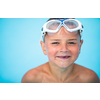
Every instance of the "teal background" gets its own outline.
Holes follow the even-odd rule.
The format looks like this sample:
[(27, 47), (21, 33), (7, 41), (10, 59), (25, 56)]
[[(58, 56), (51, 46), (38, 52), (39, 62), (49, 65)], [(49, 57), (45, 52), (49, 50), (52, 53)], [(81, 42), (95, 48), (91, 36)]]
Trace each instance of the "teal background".
[[(49, 19), (47, 18), (0, 18), (0, 83), (20, 83), (23, 76), (27, 71), (40, 65), (48, 61), (48, 57), (43, 54), (39, 41), (41, 35), (41, 31), (42, 25)], [(82, 38), (84, 41), (81, 52), (76, 62), (76, 63), (91, 69), (96, 72), (100, 79), (100, 18), (75, 18), (78, 19), (84, 26), (84, 31), (82, 37)]]

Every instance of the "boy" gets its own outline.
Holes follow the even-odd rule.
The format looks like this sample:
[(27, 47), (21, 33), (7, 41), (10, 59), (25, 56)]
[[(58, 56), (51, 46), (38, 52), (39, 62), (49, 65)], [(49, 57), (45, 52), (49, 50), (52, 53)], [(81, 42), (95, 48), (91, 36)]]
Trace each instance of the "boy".
[(44, 25), (42, 29), (42, 33), (41, 38), (43, 37), (43, 41), (40, 41), (41, 46), (44, 54), (48, 56), (49, 62), (46, 63), (28, 71), (23, 77), (22, 79), (22, 83), (96, 83), (98, 82), (99, 84), (99, 79), (95, 72), (94, 72), (91, 70), (79, 65), (74, 63), (78, 57), (80, 53), (83, 40), (81, 40), (81, 34), (83, 30), (82, 24), (77, 20), (76, 19), (68, 18), (50, 18)]

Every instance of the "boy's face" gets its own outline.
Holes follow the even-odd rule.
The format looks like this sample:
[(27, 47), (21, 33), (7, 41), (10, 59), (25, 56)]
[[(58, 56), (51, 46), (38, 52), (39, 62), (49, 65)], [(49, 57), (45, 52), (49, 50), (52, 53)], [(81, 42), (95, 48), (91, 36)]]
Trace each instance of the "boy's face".
[[(63, 27), (61, 27), (59, 31), (56, 33), (55, 33), (52, 35), (51, 36), (47, 34), (45, 38), (45, 43), (41, 41), (41, 44), (44, 54), (48, 56), (49, 60), (49, 63), (54, 66), (62, 67), (64, 68), (69, 66), (74, 63), (78, 56), (80, 52), (81, 46), (83, 42), (83, 40), (80, 41), (80, 37), (79, 34), (75, 34), (73, 35), (69, 33), (71, 32), (69, 32)], [(74, 33), (76, 33), (75, 31)]]

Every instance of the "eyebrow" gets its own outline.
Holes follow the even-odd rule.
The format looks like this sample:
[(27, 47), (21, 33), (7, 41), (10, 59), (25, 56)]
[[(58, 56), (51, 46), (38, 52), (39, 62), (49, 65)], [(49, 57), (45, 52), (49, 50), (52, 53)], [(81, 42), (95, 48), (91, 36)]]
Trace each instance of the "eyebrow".
[(68, 41), (71, 41), (76, 40), (78, 39), (68, 39)]
[(50, 41), (61, 41), (61, 39), (50, 39)]
[[(49, 41), (61, 41), (61, 39), (52, 39)], [(70, 39), (66, 40), (69, 41), (77, 40), (78, 39)]]

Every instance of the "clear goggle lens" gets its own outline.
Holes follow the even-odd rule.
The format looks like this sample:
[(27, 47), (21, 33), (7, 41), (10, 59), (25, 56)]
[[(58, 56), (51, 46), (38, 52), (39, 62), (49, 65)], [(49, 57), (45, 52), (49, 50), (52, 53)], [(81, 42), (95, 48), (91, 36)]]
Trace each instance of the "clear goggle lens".
[(61, 23), (62, 22), (52, 22), (48, 23), (46, 27), (48, 28), (46, 29), (52, 30), (56, 30), (59, 26)]
[(64, 21), (65, 26), (69, 28), (69, 29), (73, 29), (78, 27), (78, 23), (76, 21), (72, 20), (73, 21), (69, 20), (71, 21)]

